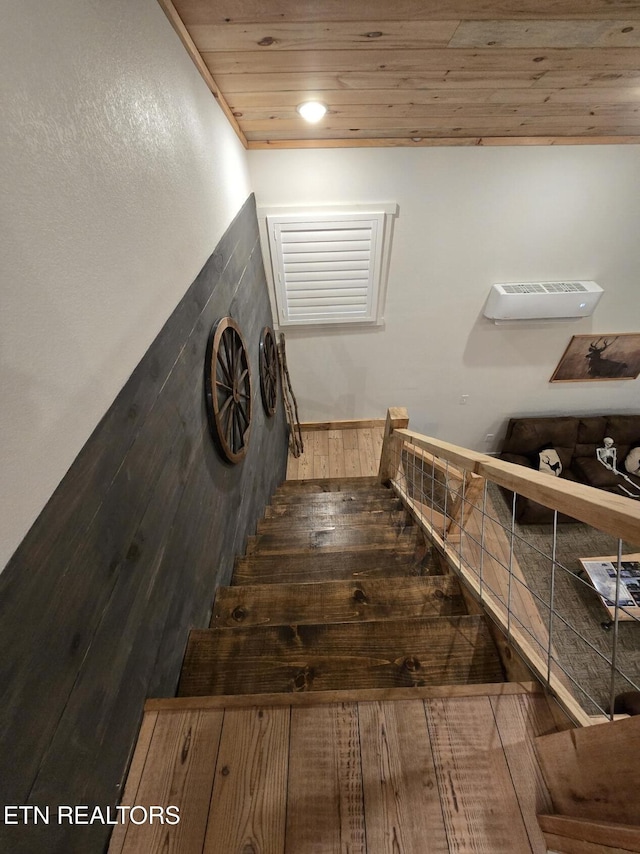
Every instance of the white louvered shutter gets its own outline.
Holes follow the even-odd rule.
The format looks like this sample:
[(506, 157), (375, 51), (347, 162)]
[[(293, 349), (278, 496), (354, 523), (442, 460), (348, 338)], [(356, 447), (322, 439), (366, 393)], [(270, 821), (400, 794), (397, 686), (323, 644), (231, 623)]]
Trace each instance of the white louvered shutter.
[(267, 216), (278, 311), (279, 325), (352, 323), (376, 321), (380, 278), (385, 214), (381, 212), (347, 214), (276, 216)]

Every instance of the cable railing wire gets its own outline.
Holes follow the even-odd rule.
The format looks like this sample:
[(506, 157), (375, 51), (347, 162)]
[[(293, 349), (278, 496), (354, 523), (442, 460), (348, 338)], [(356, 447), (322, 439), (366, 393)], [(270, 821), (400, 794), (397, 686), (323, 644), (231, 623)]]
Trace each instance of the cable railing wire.
[[(481, 498), (467, 499), (468, 473), (457, 471), (448, 460), (431, 453), (427, 454), (405, 437), (392, 437), (394, 448), (394, 482), (409, 499), (415, 514), (432, 531), (436, 531), (436, 512), (441, 519), (437, 524), (438, 534), (444, 543), (457, 541), (457, 563), (478, 579), (480, 601), (490, 601), (505, 611), (507, 637), (512, 640), (512, 626), (516, 627), (532, 640), (546, 655), (546, 683), (550, 686), (557, 667), (588, 701), (604, 713), (604, 708), (566, 668), (554, 654), (554, 636), (557, 632), (557, 625), (562, 625), (575, 636), (608, 667), (610, 674), (608, 690), (609, 700), (609, 716), (613, 716), (616, 684), (619, 678), (636, 688), (636, 682), (618, 667), (620, 613), (631, 613), (619, 602), (620, 594), (623, 543), (619, 537), (616, 567), (616, 589), (610, 659), (556, 608), (556, 590), (559, 571), (593, 591), (593, 585), (558, 559), (558, 511), (554, 509), (550, 552), (540, 548), (516, 528), (517, 491), (513, 490), (509, 526), (486, 510), (489, 505), (488, 480), (484, 480)], [(528, 550), (549, 562), (550, 572), (548, 601), (513, 571), (517, 548)], [(525, 588), (535, 603), (547, 613), (546, 643), (542, 642), (513, 609), (513, 596), (516, 588)], [(508, 539), (508, 563), (487, 549), (487, 523), (495, 525)], [(507, 573), (506, 596), (486, 581), (486, 559)], [(475, 512), (479, 513), (479, 540), (465, 524), (465, 518)], [(473, 546), (478, 548), (477, 568), (473, 553)]]

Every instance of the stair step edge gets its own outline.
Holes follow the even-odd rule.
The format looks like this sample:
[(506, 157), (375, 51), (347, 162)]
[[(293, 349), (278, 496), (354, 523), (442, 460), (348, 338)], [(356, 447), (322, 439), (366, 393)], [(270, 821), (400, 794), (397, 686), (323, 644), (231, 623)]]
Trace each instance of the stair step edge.
[(154, 698), (146, 700), (144, 712), (198, 710), (253, 707), (321, 705), (348, 702), (366, 702), (399, 701), (414, 699), (452, 699), (479, 696), (493, 696), (527, 694), (539, 694), (544, 691), (538, 682), (512, 682), (478, 683), (467, 685), (454, 685), (332, 690), (328, 691), (310, 691), (279, 693), (215, 695), (188, 697)]
[(288, 479), (282, 482), (277, 489), (300, 488), (306, 485), (317, 486), (323, 485), (334, 486), (354, 485), (357, 486), (381, 486), (377, 476), (354, 476), (356, 477), (320, 478)]
[[(460, 623), (477, 624), (488, 631), (485, 614), (465, 614), (441, 616), (433, 615), (427, 615), (420, 617), (415, 617), (408, 621), (402, 617), (398, 617), (385, 621), (386, 624), (398, 623), (405, 627), (409, 621), (413, 626), (422, 622), (435, 623), (439, 622), (443, 627), (446, 621), (462, 621)], [(192, 628), (189, 637), (193, 641), (221, 632), (226, 634), (226, 629), (220, 628), (207, 628)], [(314, 623), (308, 623), (303, 626), (308, 630), (333, 627), (334, 625), (353, 626), (355, 632), (360, 623), (342, 623), (334, 624), (319, 621)], [(254, 633), (270, 633), (278, 626), (268, 625), (243, 627), (245, 630)], [(292, 628), (299, 624), (293, 623), (287, 623)]]
[(402, 510), (386, 511), (382, 510), (369, 513), (319, 516), (297, 517), (287, 516), (265, 517), (258, 522), (257, 533), (277, 532), (281, 530), (292, 533), (334, 528), (338, 527), (342, 528), (347, 527), (362, 529), (369, 527), (375, 528), (384, 527), (396, 527), (401, 524), (407, 527), (414, 527), (406, 511)]

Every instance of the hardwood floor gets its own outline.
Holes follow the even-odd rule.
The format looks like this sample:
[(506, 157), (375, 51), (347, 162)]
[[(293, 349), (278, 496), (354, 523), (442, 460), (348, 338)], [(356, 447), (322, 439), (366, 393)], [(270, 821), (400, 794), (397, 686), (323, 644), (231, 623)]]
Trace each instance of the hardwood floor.
[(347, 429), (323, 429), (315, 430), (303, 429), (304, 452), (298, 459), (289, 454), (287, 472), (287, 480), (293, 480), (313, 478), (364, 477), (377, 475), (380, 458), (384, 428), (384, 422), (377, 424), (372, 422), (372, 426)]
[[(178, 854), (310, 854), (452, 854), (463, 851), (484, 854), (541, 854), (547, 851), (535, 815), (552, 809), (532, 747), (533, 737), (556, 729), (545, 697), (511, 685), (483, 686), (484, 695), (437, 697), (426, 699), (231, 708), (198, 706), (197, 699), (164, 701), (166, 707), (147, 712), (122, 804), (139, 806), (172, 805), (180, 808), (180, 824), (117, 826), (113, 835), (110, 854), (148, 854), (169, 850)], [(448, 690), (473, 692), (467, 687)], [(184, 704), (172, 710), (171, 702)]]

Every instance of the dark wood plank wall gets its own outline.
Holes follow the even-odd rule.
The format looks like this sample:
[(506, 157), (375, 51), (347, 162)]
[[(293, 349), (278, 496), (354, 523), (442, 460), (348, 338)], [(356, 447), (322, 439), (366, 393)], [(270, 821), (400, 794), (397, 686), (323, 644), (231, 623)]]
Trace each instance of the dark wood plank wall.
[[(208, 626), (215, 587), (230, 581), (234, 554), (241, 553), (275, 487), (285, 476), (287, 448), (285, 419), (281, 402), (274, 417), (267, 420), (261, 403), (258, 370), (259, 337), (262, 327), (272, 322), (259, 242), (254, 200), (251, 196), (95, 431), (0, 577), (0, 801), (3, 805), (116, 804), (135, 739), (145, 697), (174, 695), (189, 628)], [(204, 403), (203, 376), (206, 341), (212, 322), (228, 313), (239, 322), (249, 348), (252, 373), (253, 421), (248, 455), (239, 466), (229, 466), (218, 457), (209, 434)], [(70, 828), (51, 825), (22, 828), (0, 826), (0, 850), (87, 852), (103, 850), (110, 828), (100, 825)]]

